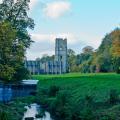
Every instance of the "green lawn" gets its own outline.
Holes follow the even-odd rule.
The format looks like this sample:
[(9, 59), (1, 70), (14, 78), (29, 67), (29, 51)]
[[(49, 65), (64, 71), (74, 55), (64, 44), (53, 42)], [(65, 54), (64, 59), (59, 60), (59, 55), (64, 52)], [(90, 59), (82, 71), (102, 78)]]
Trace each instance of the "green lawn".
[(73, 100), (77, 102), (78, 101), (86, 95), (90, 95), (94, 96), (94, 98), (98, 101), (107, 100), (109, 96), (109, 91), (112, 89), (116, 89), (120, 94), (120, 75), (113, 73), (106, 74), (102, 73), (98, 74), (87, 74), (73, 73), (69, 73), (71, 74), (57, 75), (34, 75), (33, 78), (36, 79), (40, 80), (39, 85), (38, 87), (41, 88), (41, 87), (48, 88), (53, 85), (59, 86), (62, 89), (66, 90), (70, 90), (71, 93), (73, 97), (72, 98)]

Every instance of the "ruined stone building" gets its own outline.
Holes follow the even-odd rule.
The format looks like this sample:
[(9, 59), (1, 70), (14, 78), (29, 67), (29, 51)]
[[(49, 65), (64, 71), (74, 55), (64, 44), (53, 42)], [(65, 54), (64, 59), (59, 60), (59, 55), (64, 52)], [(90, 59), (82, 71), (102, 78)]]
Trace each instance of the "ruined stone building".
[(25, 66), (29, 71), (31, 74), (59, 74), (66, 73), (67, 71), (68, 64), (67, 61), (67, 39), (57, 38), (56, 37), (55, 44), (55, 56), (54, 60), (50, 61), (43, 62), (39, 61), (35, 60), (37, 61), (31, 61), (33, 60), (27, 61), (26, 59), (25, 63)]

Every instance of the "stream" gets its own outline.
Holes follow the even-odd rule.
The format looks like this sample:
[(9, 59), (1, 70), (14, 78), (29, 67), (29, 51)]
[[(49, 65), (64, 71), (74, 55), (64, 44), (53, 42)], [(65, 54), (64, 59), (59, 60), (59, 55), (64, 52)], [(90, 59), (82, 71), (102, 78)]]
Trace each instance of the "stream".
[(42, 118), (38, 118), (34, 117), (36, 116), (37, 113), (38, 115), (38, 111), (40, 108), (40, 106), (35, 103), (33, 104), (29, 105), (31, 106), (26, 106), (24, 107), (28, 110), (24, 113), (24, 116), (22, 120), (25, 120), (25, 118), (34, 118), (29, 120), (53, 120), (51, 117), (49, 112), (45, 112), (45, 116)]

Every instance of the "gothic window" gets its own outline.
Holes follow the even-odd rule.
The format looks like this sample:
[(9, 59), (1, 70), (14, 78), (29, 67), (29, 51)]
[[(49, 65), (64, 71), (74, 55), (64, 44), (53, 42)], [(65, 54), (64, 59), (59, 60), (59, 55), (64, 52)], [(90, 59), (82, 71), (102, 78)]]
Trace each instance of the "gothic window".
[(62, 60), (62, 56), (60, 56), (60, 60)]

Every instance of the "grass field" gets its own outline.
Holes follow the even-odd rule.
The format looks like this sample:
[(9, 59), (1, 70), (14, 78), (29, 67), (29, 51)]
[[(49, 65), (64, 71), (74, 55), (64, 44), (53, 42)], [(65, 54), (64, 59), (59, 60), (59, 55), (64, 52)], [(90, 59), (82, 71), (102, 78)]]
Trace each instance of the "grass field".
[(70, 90), (70, 93), (71, 91), (73, 101), (79, 102), (78, 101), (82, 98), (86, 96), (84, 95), (90, 95), (94, 96), (94, 97), (96, 101), (100, 101), (107, 100), (109, 96), (109, 93), (111, 89), (116, 89), (120, 94), (120, 75), (113, 73), (106, 74), (102, 73), (98, 74), (87, 74), (73, 73), (69, 73), (71, 74), (57, 75), (34, 75), (33, 78), (36, 79), (40, 80), (39, 85), (39, 87), (42, 87), (47, 88), (51, 86), (55, 85), (61, 88), (62, 89), (66, 90)]

